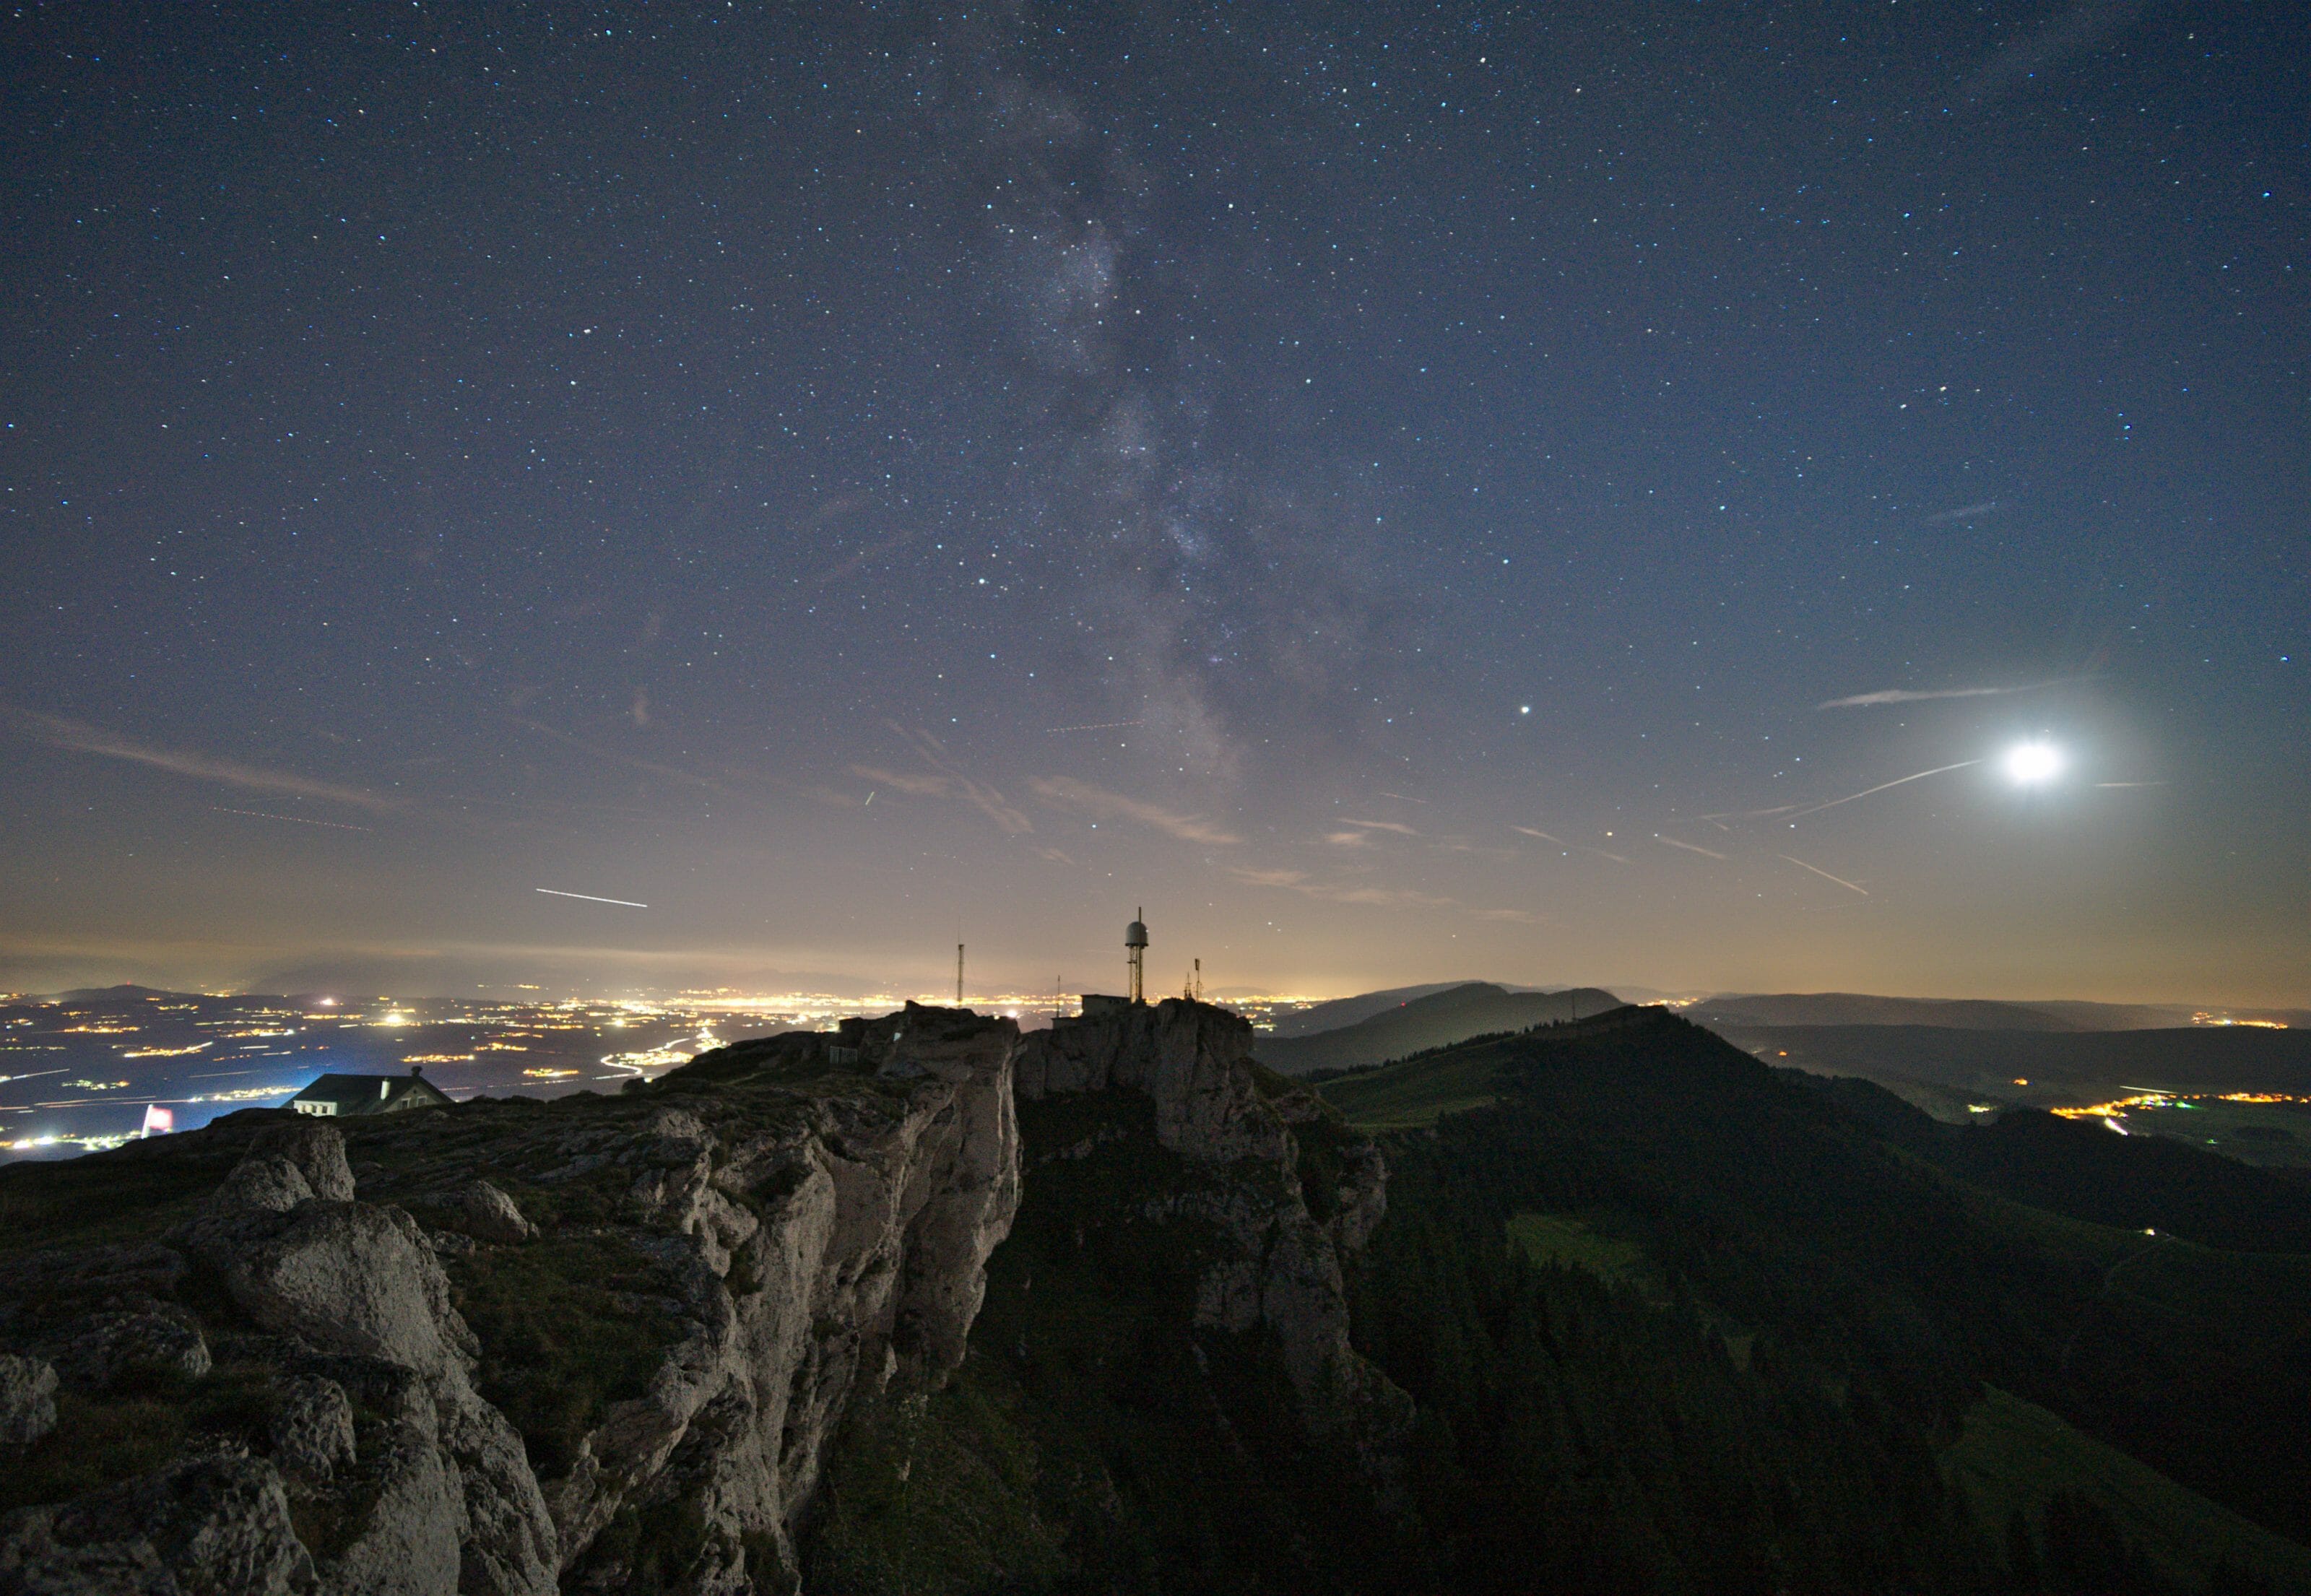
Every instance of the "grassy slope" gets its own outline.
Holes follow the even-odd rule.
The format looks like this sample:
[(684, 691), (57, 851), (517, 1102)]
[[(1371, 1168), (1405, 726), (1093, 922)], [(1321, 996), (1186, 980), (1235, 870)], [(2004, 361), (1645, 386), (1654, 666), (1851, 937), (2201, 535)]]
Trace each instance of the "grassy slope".
[(1521, 1213), (1511, 1217), (1506, 1225), (1510, 1243), (1535, 1265), (1584, 1269), (1609, 1285), (1624, 1286), (1656, 1302), (1666, 1300), (1667, 1292), (1642, 1247), (1635, 1242), (1600, 1231), (1593, 1221), (1570, 1216)]
[(2057, 1491), (2075, 1491), (2103, 1505), (2121, 1522), (2151, 1561), (2170, 1574), (2202, 1574), (2224, 1565), (2257, 1574), (2276, 1592), (2311, 1592), (2311, 1550), (2282, 1539), (2069, 1425), (2055, 1414), (1995, 1388), (1987, 1388), (1984, 1400), (1968, 1413), (1961, 1437), (1944, 1453), (1944, 1468), (1969, 1497), (1980, 1523), (2001, 1526), (2018, 1510), (2033, 1522), (2043, 1518), (2048, 1501)]
[(1352, 1125), (1369, 1133), (1429, 1126), (1441, 1115), (1491, 1105), (1496, 1077), (1511, 1054), (1504, 1043), (1472, 1044), (1322, 1085), (1321, 1093)]

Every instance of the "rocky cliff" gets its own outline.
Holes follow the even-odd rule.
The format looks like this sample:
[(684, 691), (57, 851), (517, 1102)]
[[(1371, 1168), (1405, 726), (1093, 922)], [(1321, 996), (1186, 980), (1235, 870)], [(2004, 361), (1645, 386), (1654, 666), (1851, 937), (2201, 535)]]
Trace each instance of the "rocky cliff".
[[(244, 1112), (198, 1131), (0, 1180), (0, 1592), (536, 1596), (551, 1592), (787, 1592), (801, 1581), (812, 1536), (844, 1549), (816, 1559), (838, 1589), (859, 1562), (860, 1516), (826, 1507), (828, 1469), (861, 1478), (883, 1415), (920, 1415), (971, 1351), (995, 1252), (1034, 1183), (1040, 1239), (1017, 1254), (1014, 1310), (995, 1322), (1024, 1364), (1077, 1356), (1068, 1324), (1020, 1317), (1039, 1269), (1045, 1308), (1064, 1313), (1066, 1276), (1114, 1295), (1216, 1392), (1213, 1365), (1276, 1372), (1281, 1404), (1251, 1427), (1318, 1438), (1356, 1478), (1385, 1484), (1409, 1404), (1349, 1347), (1341, 1265), (1382, 1211), (1380, 1156), (1310, 1095), (1250, 1063), (1251, 1028), (1224, 1010), (1173, 1001), (1151, 1008), (1112, 1004), (1024, 1041), (1010, 1022), (930, 1007), (721, 1049), (652, 1084), (610, 1097), (491, 1101), (365, 1121)], [(899, 1501), (938, 1502), (937, 1482), (911, 1479), (912, 1450), (894, 1466)], [(1138, 1292), (1136, 1269), (1159, 1259), (1163, 1288)], [(1109, 1244), (1139, 1250), (1128, 1268), (1107, 1262)], [(989, 1547), (971, 1557), (992, 1566), (1016, 1548)], [(1037, 1508), (1014, 1502), (1033, 1542)]]
[[(1350, 1348), (1341, 1258), (1357, 1250), (1385, 1211), (1385, 1167), (1371, 1141), (1344, 1133), (1314, 1094), (1259, 1070), (1251, 1059), (1254, 1033), (1248, 1022), (1224, 1009), (1179, 999), (1149, 1007), (1109, 1002), (1025, 1039), (1018, 1063), (1017, 1095), (1028, 1103), (1127, 1091), (1153, 1104), (1155, 1140), (1191, 1165), (1196, 1178), (1168, 1184), (1141, 1205), (1145, 1217), (1199, 1225), (1208, 1232), (1195, 1287), (1196, 1323), (1272, 1336), (1311, 1427), (1368, 1431), (1377, 1467), (1410, 1405)], [(1094, 1149), (1102, 1130), (1072, 1146), (1034, 1149), (1039, 1158), (1079, 1158)]]
[(985, 1259), (1009, 1227), (1020, 1189), (1013, 1075), (1019, 1038), (1009, 1022), (914, 1007), (833, 1037), (798, 1034), (720, 1051), (636, 1095), (493, 1103), (336, 1126), (275, 1113), (238, 1115), (205, 1131), (48, 1169), (14, 1171), (0, 1200), (17, 1225), (0, 1277), (0, 1589), (64, 1592), (504, 1592), (659, 1588), (712, 1593), (792, 1588), (792, 1534), (847, 1404), (895, 1382), (929, 1388), (958, 1363), (983, 1289)]
[(957, 1378), (926, 1397), (866, 1402), (833, 1457), (802, 1548), (817, 1596), (1042, 1590), (1129, 1592), (1368, 1589), (1409, 1520), (1405, 1478), (1412, 1403), (1351, 1346), (1342, 1269), (1382, 1217), (1385, 1173), (1379, 1152), (1310, 1094), (1251, 1062), (1251, 1028), (1225, 1010), (1178, 1000), (1145, 1007), (1087, 999), (1086, 1015), (1023, 1039), (1017, 1067), (1024, 1195), (1011, 1234), (989, 1260), (987, 1295)]

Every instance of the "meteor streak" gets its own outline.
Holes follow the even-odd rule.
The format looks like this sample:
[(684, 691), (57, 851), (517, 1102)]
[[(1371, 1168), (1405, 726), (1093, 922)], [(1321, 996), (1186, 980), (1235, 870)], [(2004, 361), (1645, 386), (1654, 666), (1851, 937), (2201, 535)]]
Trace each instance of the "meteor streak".
[(619, 906), (624, 906), (646, 909), (650, 906), (644, 903), (586, 894), (540, 888), (535, 890), (540, 894)]

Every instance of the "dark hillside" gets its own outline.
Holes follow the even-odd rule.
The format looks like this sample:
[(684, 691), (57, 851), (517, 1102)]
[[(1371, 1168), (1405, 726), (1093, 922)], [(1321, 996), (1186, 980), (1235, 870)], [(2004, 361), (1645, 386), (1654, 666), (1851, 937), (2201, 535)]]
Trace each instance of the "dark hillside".
[[(1452, 1068), (1464, 1051), (1493, 1103), (1387, 1138), (1396, 1172), (1391, 1218), (1375, 1236), (1360, 1327), (1384, 1368), (1452, 1425), (1485, 1433), (1499, 1406), (1493, 1339), (1457, 1305), (1485, 1295), (1450, 1274), (1484, 1270), (1515, 1214), (1566, 1215), (1641, 1250), (1670, 1301), (1749, 1348), (1750, 1371), (1827, 1400), (1891, 1460), (1925, 1436), (1946, 1442), (1989, 1381), (2037, 1403), (2274, 1530), (2299, 1539), (2311, 1525), (2311, 1454), (2298, 1421), (2311, 1402), (2311, 1260), (2227, 1253), (2049, 1216), (1985, 1192), (1887, 1138), (1905, 1127), (1897, 1112), (1859, 1117), (1827, 1093), (1771, 1070), (1696, 1026), (1649, 1011), (1444, 1053), (1324, 1087), (1354, 1118), (1415, 1071), (1469, 1096)], [(1408, 1359), (1440, 1337), (1461, 1346), (1445, 1364), (1469, 1370), (1460, 1405)], [(1386, 1110), (1402, 1119), (1416, 1106), (1401, 1095)], [(1932, 1127), (1911, 1121), (1907, 1131), (1931, 1146)], [(2062, 1536), (2084, 1521), (2057, 1514)]]
[(2085, 1033), (1984, 1030), (1906, 1025), (1713, 1026), (1740, 1048), (1768, 1060), (1819, 1074), (1861, 1076), (1903, 1093), (1910, 1083), (1942, 1087), (1978, 1102), (2019, 1102), (2044, 1107), (2093, 1103), (2143, 1088), (2181, 1093), (2258, 1091), (2311, 1095), (2311, 1032), (2226, 1026)]
[(1357, 1023), (1313, 1034), (1293, 1037), (1264, 1036), (1256, 1042), (1256, 1055), (1263, 1065), (1288, 1076), (1304, 1076), (1318, 1070), (1362, 1068), (1486, 1034), (1522, 1030), (1619, 1007), (1619, 999), (1600, 989), (1583, 988), (1548, 993), (1513, 992), (1492, 983), (1475, 982), (1404, 1001)]
[(1888, 1141), (2001, 1196), (2069, 1217), (2132, 1231), (2153, 1229), (2209, 1246), (2247, 1252), (2311, 1253), (2311, 1193), (2299, 1180), (2163, 1137), (2114, 1134), (2099, 1124), (2028, 1110), (2011, 1110), (1991, 1122), (1956, 1126), (1939, 1122), (1871, 1082), (1854, 1077), (1813, 1077), (1791, 1071), (1789, 1077), (1828, 1099)]
[(2106, 1027), (2085, 1025), (2077, 1015), (2059, 1015), (2034, 1005), (1989, 1000), (1918, 999), (1834, 992), (1830, 993), (1726, 995), (1706, 999), (1685, 1010), (1686, 1017), (1705, 1025), (1794, 1026), (1840, 1025), (1922, 1025), (1951, 1028), (2050, 1032)]
[(1954, 1139), (1948, 1166), (1972, 1181), (2020, 1201), (2073, 1217), (2130, 1229), (2152, 1227), (2209, 1245), (2240, 1251), (2311, 1253), (2311, 1194), (2300, 1183), (2209, 1151), (2161, 1137), (2114, 1135), (2100, 1125), (2031, 1111), (2015, 1111), (1986, 1127), (1965, 1129)]

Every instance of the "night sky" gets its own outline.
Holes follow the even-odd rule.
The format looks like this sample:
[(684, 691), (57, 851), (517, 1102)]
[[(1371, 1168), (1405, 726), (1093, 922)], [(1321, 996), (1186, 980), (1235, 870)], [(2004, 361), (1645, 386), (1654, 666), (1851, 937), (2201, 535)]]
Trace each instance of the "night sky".
[[(1151, 985), (1330, 992), (1436, 979), (2269, 1003), (2311, 997), (2311, 7), (2167, 4), (1745, 5), (22, 5), (0, 19), (0, 987), (105, 981), (473, 993), (480, 985), (936, 989), (967, 939), (973, 990), (1117, 987), (1123, 922), (1146, 905)], [(2005, 763), (2020, 745), (2052, 748), (2061, 769), (2026, 783)]]

